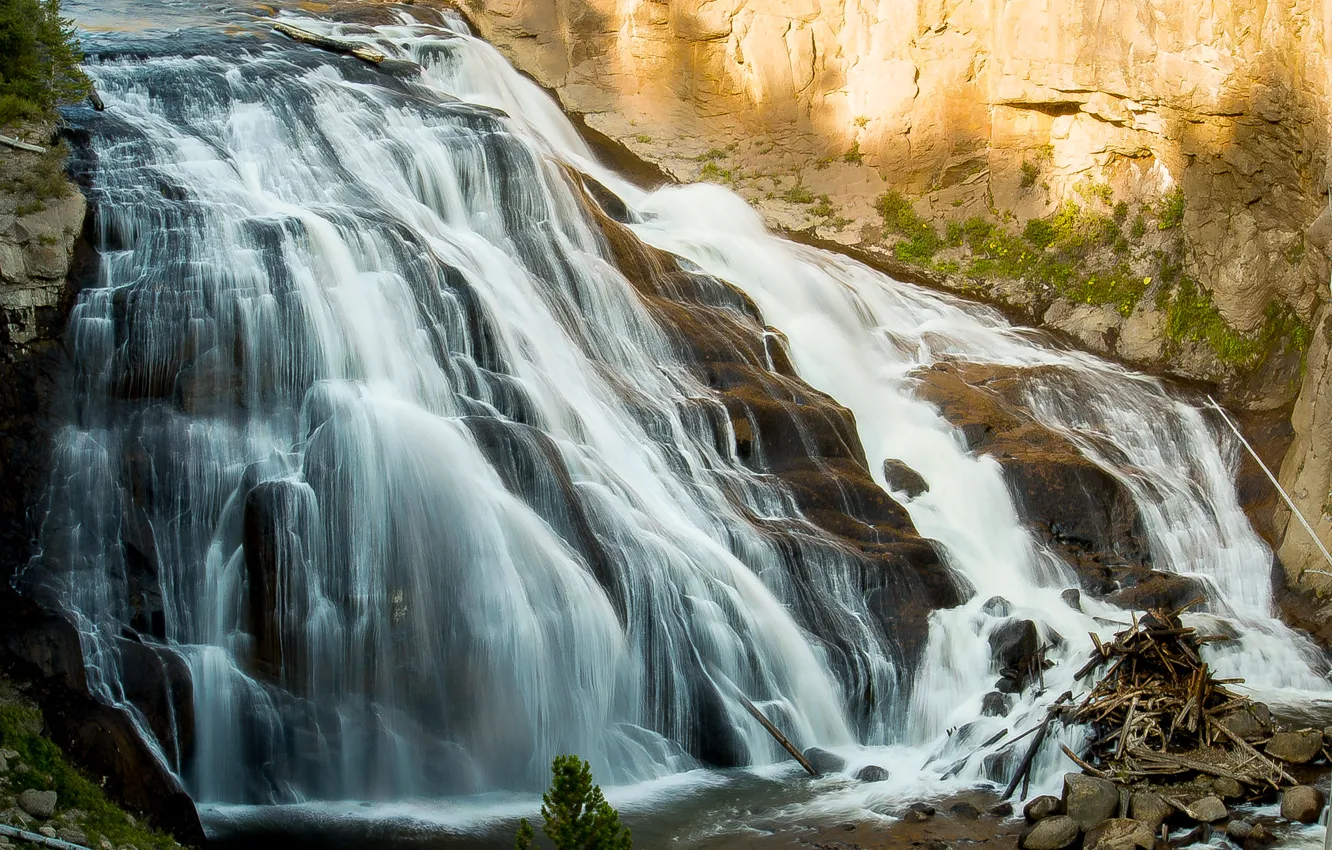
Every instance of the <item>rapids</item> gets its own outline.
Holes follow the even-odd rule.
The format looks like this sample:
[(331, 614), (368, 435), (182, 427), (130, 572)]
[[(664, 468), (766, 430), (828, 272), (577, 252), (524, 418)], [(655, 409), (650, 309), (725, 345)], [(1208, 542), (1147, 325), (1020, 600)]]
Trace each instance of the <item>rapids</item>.
[[(851, 260), (774, 237), (739, 197), (710, 184), (640, 191), (600, 165), (555, 104), (456, 18), (365, 26), (301, 17), (301, 26), (371, 43), (396, 61), (383, 71), (279, 39), (260, 18), (237, 10), (160, 8), (178, 29), (104, 29), (114, 17), (75, 4), (107, 111), (70, 110), (77, 164), (94, 207), (98, 278), (81, 292), (69, 326), (70, 371), (41, 546), (22, 583), (77, 619), (92, 683), (102, 700), (125, 707), (216, 828), (244, 830), (283, 810), (320, 822), (376, 819), (481, 835), (488, 824), (531, 812), (555, 753), (582, 754), (627, 810), (668, 810), (688, 799), (710, 814), (679, 831), (741, 829), (753, 817), (869, 817), (901, 800), (1002, 780), (1004, 741), (977, 749), (997, 732), (1031, 727), (1086, 657), (1080, 635), (1113, 632), (1126, 613), (1086, 597), (1077, 611), (1060, 598), (1078, 578), (1022, 524), (1003, 472), (916, 394), (912, 372), (951, 359), (1034, 368), (1024, 405), (1130, 488), (1155, 568), (1200, 577), (1216, 598), (1196, 619), (1239, 635), (1208, 660), (1270, 702), (1296, 704), (1328, 694), (1321, 651), (1277, 620), (1270, 590), (1271, 553), (1243, 516), (1233, 484), (1240, 448), (1198, 404), (1145, 377), (1011, 326), (991, 310), (895, 281)], [(803, 515), (780, 481), (749, 467), (711, 425), (720, 406), (615, 264), (565, 166), (587, 173), (624, 199), (637, 237), (742, 290), (785, 337), (798, 376), (851, 410), (875, 482), (885, 459), (900, 459), (924, 476), (929, 492), (899, 501), (938, 553), (965, 602), (932, 613), (921, 657), (910, 658), (869, 596), (864, 566)], [(982, 609), (997, 594), (1057, 640), (1043, 689), (1029, 688), (1005, 717), (981, 715), (995, 676), (987, 637), (1003, 620)], [(793, 767), (735, 698), (744, 693), (798, 741), (892, 770), (881, 784), (821, 779), (792, 792)], [(190, 712), (144, 713), (127, 665), (146, 643), (187, 669)], [(1037, 767), (1036, 790), (1054, 787), (1065, 766), (1052, 745)]]

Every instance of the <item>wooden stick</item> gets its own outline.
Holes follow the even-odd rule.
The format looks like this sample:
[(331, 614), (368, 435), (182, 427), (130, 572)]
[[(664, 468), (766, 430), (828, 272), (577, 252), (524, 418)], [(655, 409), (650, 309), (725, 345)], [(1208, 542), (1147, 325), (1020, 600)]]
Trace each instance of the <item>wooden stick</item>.
[(1047, 716), (1037, 729), (1035, 737), (1033, 741), (1001, 799), (1006, 800), (1010, 797), (1029, 772), (1038, 750), (1043, 742), (1049, 727), (1057, 713), (1055, 709), (1067, 700), (1072, 698), (1072, 691), (1066, 691), (1052, 704), (1048, 710)]
[(1132, 726), (1138, 703), (1138, 698), (1136, 695), (1132, 701), (1128, 710), (1127, 715), (1122, 727), (1122, 731), (1116, 748), (1115, 759), (1120, 759), (1124, 754), (1128, 739), (1128, 734)]
[(819, 773), (803, 754), (778, 730), (748, 698), (742, 694), (737, 695), (744, 706), (793, 758), (812, 776), (819, 776)]
[(1278, 764), (1273, 760), (1260, 753), (1254, 747), (1223, 724), (1217, 724), (1216, 727), (1233, 742), (1245, 751), (1258, 757), (1260, 763), (1266, 762), (1279, 776), (1287, 781), (1292, 785), (1300, 784)]
[(1095, 768), (1079, 757), (1064, 744), (1060, 743), (1060, 748), (1071, 760), (1086, 772), (1096, 777), (1105, 778), (1106, 776), (1105, 772)]
[(45, 153), (48, 148), (24, 142), (18, 139), (2, 135), (0, 135), (0, 144), (21, 150), (37, 153)]
[(375, 64), (383, 63), (388, 57), (378, 50), (346, 40), (320, 35), (283, 22), (274, 22), (273, 29), (299, 42), (334, 52), (351, 55), (359, 59)]
[(6, 825), (0, 824), (0, 836), (6, 836), (57, 850), (89, 850), (85, 846), (68, 842)]

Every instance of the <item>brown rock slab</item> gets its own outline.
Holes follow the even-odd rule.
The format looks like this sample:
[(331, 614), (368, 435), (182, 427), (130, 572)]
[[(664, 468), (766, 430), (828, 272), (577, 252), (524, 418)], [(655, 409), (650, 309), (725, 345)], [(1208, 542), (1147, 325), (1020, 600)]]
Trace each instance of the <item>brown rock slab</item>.
[(1084, 850), (1153, 850), (1155, 843), (1154, 830), (1147, 824), (1137, 820), (1126, 818), (1110, 818), (1086, 833), (1083, 845)]
[(1175, 809), (1159, 795), (1148, 791), (1134, 791), (1131, 797), (1130, 804), (1130, 815), (1135, 819), (1145, 823), (1154, 831), (1158, 830), (1161, 824), (1174, 813)]
[(1264, 749), (1269, 756), (1294, 764), (1305, 764), (1317, 757), (1322, 750), (1323, 742), (1321, 731), (1304, 730), (1293, 732), (1278, 732), (1269, 740)]
[(1228, 811), (1224, 803), (1218, 796), (1208, 795), (1197, 800), (1187, 806), (1188, 813), (1192, 818), (1200, 823), (1212, 823), (1228, 817)]
[(1073, 844), (1079, 836), (1078, 823), (1068, 816), (1058, 815), (1041, 820), (1029, 831), (1020, 838), (1020, 846), (1026, 850), (1060, 850)]
[(1036, 797), (1027, 803), (1023, 810), (1023, 814), (1028, 822), (1034, 823), (1062, 812), (1062, 804), (1060, 799), (1049, 795)]

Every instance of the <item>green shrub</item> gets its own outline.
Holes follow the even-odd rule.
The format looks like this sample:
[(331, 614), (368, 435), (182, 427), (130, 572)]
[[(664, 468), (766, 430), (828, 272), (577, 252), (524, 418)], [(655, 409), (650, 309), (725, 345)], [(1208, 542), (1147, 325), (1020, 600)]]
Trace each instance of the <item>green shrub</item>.
[(783, 199), (791, 203), (804, 204), (810, 204), (815, 201), (815, 197), (810, 190), (801, 183), (797, 183), (796, 185), (786, 190), (782, 195)]
[(1021, 188), (1025, 190), (1033, 187), (1039, 178), (1040, 170), (1038, 165), (1028, 160), (1024, 160), (1021, 165)]
[(1283, 341), (1296, 351), (1306, 351), (1310, 341), (1310, 329), (1288, 304), (1274, 300), (1265, 310), (1263, 326), (1251, 334), (1243, 334), (1231, 327), (1220, 314), (1209, 294), (1188, 277), (1180, 275), (1175, 288), (1157, 301), (1165, 301), (1167, 340), (1173, 343), (1188, 342), (1202, 342), (1213, 350), (1223, 362), (1242, 367), (1254, 366), (1275, 342)]
[(696, 157), (695, 161), (703, 162), (716, 161), (726, 158), (728, 155), (726, 151), (714, 147)]
[(58, 105), (83, 98), (90, 92), (90, 83), (79, 67), (82, 57), (70, 22), (61, 16), (59, 0), (0, 0), (0, 127), (13, 125), (21, 120), (49, 116)]
[(733, 182), (734, 175), (730, 169), (724, 169), (718, 166), (715, 161), (709, 160), (704, 165), (700, 173), (700, 179), (704, 181), (729, 184)]
[[(556, 757), (552, 765), (552, 781), (549, 789), (543, 796), (543, 832), (557, 850), (630, 850), (632, 843), (631, 831), (620, 823), (618, 813), (607, 803), (599, 787), (593, 784), (590, 765), (575, 755), (564, 755)], [(535, 833), (528, 820), (522, 819), (515, 842), (515, 850), (527, 850), (533, 846)]]
[(859, 141), (858, 140), (853, 143), (851, 148), (844, 154), (843, 159), (846, 163), (859, 164), (863, 163), (863, 155), (860, 149)]
[(1185, 196), (1182, 188), (1177, 186), (1162, 198), (1157, 208), (1157, 228), (1163, 231), (1177, 227), (1182, 223), (1185, 209)]

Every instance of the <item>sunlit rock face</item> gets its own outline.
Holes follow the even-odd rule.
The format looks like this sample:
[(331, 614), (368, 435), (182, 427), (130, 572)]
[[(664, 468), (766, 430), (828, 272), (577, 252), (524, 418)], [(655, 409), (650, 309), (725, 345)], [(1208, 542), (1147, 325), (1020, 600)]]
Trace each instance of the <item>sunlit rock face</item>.
[[(1306, 233), (1324, 207), (1328, 76), (1324, 4), (1289, 0), (1261, 5), (1161, 0), (1091, 5), (1062, 0), (928, 2), (695, 0), (627, 3), (610, 0), (509, 0), (466, 7), (482, 34), (593, 126), (680, 177), (731, 183), (774, 224), (869, 248), (883, 237), (873, 200), (889, 188), (909, 197), (920, 214), (940, 226), (974, 216), (1012, 215), (1016, 224), (1054, 212), (1067, 199), (1087, 204), (1086, 186), (1104, 186), (1135, 210), (1180, 186), (1188, 199), (1181, 232), (1190, 242), (1186, 271), (1210, 291), (1221, 316), (1239, 332), (1254, 332), (1272, 301), (1290, 304), (1307, 320), (1329, 268), (1320, 250), (1305, 250)], [(979, 290), (1034, 320), (1068, 332), (1091, 350), (1194, 379), (1223, 380), (1237, 371), (1202, 347), (1163, 345), (1163, 316), (1148, 297), (1127, 317), (1111, 309), (1071, 309), (1068, 303), (986, 280)], [(1294, 385), (1288, 379), (1235, 390), (1235, 402), (1251, 408), (1275, 408), (1294, 399)], [(1167, 247), (1155, 232), (1139, 237), (1144, 252)], [(827, 195), (829, 207), (804, 201)]]

